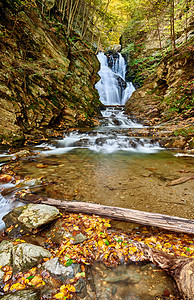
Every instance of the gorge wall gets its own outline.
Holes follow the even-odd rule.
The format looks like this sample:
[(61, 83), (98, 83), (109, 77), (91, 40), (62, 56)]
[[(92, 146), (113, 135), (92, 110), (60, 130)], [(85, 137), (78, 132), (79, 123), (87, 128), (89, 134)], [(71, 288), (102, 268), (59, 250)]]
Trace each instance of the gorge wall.
[[(148, 124), (154, 124), (160, 126), (166, 125), (163, 144), (166, 146), (176, 148), (184, 148), (192, 149), (194, 145), (193, 139), (194, 131), (193, 125), (194, 119), (194, 101), (193, 97), (194, 91), (193, 63), (194, 55), (194, 49), (193, 45), (194, 37), (194, 32), (193, 28), (194, 22), (192, 15), (188, 20), (187, 29), (184, 28), (184, 15), (183, 20), (182, 29), (177, 32), (175, 43), (176, 43), (176, 48), (173, 56), (169, 42), (169, 36), (163, 30), (162, 41), (163, 54), (162, 56), (157, 30), (146, 30), (143, 20), (138, 27), (134, 25), (127, 29), (121, 39), (123, 53), (127, 56), (129, 68), (128, 73), (129, 80), (132, 80), (137, 89), (126, 103), (126, 111), (131, 114), (139, 120)], [(161, 137), (161, 133), (156, 133), (155, 136)], [(166, 20), (160, 26), (164, 27)], [(187, 30), (187, 43), (186, 38), (185, 30)]]
[(25, 138), (54, 135), (56, 129), (66, 129), (70, 127), (83, 126), (90, 126), (94, 125), (100, 103), (98, 94), (93, 85), (99, 80), (97, 73), (99, 64), (95, 54), (79, 36), (73, 30), (68, 38), (66, 34), (67, 28), (66, 22), (61, 22), (61, 17), (56, 10), (51, 16), (48, 14), (43, 14), (36, 1), (18, 1), (2, 0), (0, 3), (0, 45), (1, 49), (0, 56), (0, 141), (4, 144), (10, 144), (23, 142)]

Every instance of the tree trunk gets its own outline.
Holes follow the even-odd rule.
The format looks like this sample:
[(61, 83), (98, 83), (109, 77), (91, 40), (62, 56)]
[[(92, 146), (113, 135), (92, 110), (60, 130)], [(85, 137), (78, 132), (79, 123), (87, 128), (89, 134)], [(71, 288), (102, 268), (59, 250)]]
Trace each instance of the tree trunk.
[(171, 0), (171, 14), (170, 19), (171, 31), (171, 35), (172, 51), (172, 55), (174, 55), (175, 47), (175, 32), (174, 17), (174, 0)]
[(73, 26), (73, 24), (76, 12), (78, 7), (79, 1), (80, 0), (77, 0), (74, 5), (72, 14), (70, 22), (68, 24), (68, 31), (70, 32)]
[(88, 22), (91, 14), (91, 0), (90, 0), (87, 12), (86, 16), (85, 27), (83, 30), (82, 34), (82, 38), (84, 38), (87, 31)]
[(178, 232), (182, 232), (190, 234), (194, 234), (194, 220), (192, 220), (166, 215), (146, 212), (135, 210), (117, 207), (106, 206), (98, 204), (92, 203), (72, 201), (66, 201), (37, 196), (37, 195), (25, 193), (16, 193), (16, 199), (20, 201), (36, 203), (46, 204), (55, 206), (68, 212), (94, 214), (114, 219), (125, 221), (133, 222), (145, 225), (157, 227), (172, 231)]
[[(105, 17), (108, 9), (109, 3), (110, 5), (111, 0), (108, 0), (106, 6), (103, 21), (102, 19), (102, 24), (105, 20)], [(97, 46), (96, 54), (97, 52), (98, 54), (98, 51), (99, 49), (101, 36), (102, 28), (101, 29), (99, 35)]]
[(156, 16), (156, 20), (158, 35), (160, 48), (163, 58), (164, 58), (163, 50), (162, 45), (160, 32), (160, 28), (159, 23), (158, 16)]
[(188, 0), (186, 0), (186, 4), (185, 2), (186, 6), (186, 9), (185, 7), (186, 12), (185, 15), (186, 13), (185, 18), (185, 35), (186, 33), (185, 37), (185, 41), (187, 45), (188, 37), (187, 31), (188, 29), (188, 8), (189, 10), (188, 4)]

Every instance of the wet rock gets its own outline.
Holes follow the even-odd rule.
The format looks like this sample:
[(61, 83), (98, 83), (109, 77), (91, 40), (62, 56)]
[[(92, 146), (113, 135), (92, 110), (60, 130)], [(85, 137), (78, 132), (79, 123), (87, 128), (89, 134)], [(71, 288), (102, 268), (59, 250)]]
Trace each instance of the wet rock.
[(37, 204), (30, 204), (26, 206), (26, 207), (18, 218), (19, 221), (24, 224), (27, 228), (32, 229), (36, 229), (42, 226), (51, 222), (59, 217), (59, 211), (56, 207), (47, 205)]
[(13, 160), (15, 156), (15, 158), (16, 158), (24, 156), (28, 156), (32, 154), (31, 151), (27, 150), (21, 150), (21, 151), (14, 153), (14, 155)]
[(177, 138), (173, 141), (171, 146), (173, 147), (171, 148), (178, 148), (183, 149), (186, 143), (186, 139), (183, 137), (179, 137)]
[(64, 221), (59, 219), (51, 228), (46, 235), (47, 237), (48, 238), (52, 240), (52, 242), (57, 243), (55, 244), (60, 244), (60, 243), (64, 238), (65, 237), (71, 239), (73, 244), (76, 244), (84, 242), (87, 238), (85, 235), (80, 232), (76, 234), (72, 234), (71, 231), (73, 231), (73, 228), (68, 228), (64, 227)]
[[(44, 268), (52, 274), (56, 276), (57, 276), (56, 279), (59, 278), (61, 282), (65, 283), (67, 279), (69, 279), (74, 278), (76, 274), (81, 272), (81, 268), (79, 264), (73, 264), (69, 266), (65, 267), (67, 266), (62, 265), (57, 257), (54, 258), (44, 263), (42, 266)], [(80, 293), (85, 287), (86, 284), (84, 279), (82, 278), (78, 280), (75, 286), (76, 290), (76, 293)], [(51, 278), (49, 276), (49, 282)]]
[(139, 282), (140, 278), (140, 275), (136, 273), (132, 272), (128, 273), (129, 272), (124, 272), (123, 274), (119, 274), (115, 273), (114, 275), (114, 273), (104, 279), (106, 282), (110, 282), (115, 283), (121, 281), (126, 281), (126, 280), (131, 283), (135, 283)]
[[(49, 258), (51, 257), (51, 253), (47, 250), (46, 250), (42, 247), (34, 245), (28, 243), (24, 243), (17, 245), (14, 246), (11, 241), (2, 241), (0, 245), (0, 265), (3, 266), (11, 266), (13, 267), (13, 271), (15, 272), (30, 268), (38, 264), (44, 258)], [(0, 278), (2, 278), (2, 276), (4, 272), (0, 274)]]
[(112, 120), (115, 125), (117, 126), (122, 125), (122, 123), (119, 119), (113, 118)]
[[(0, 265), (3, 266), (11, 266), (12, 262), (12, 258), (13, 246), (12, 242), (4, 240), (0, 244)], [(0, 276), (0, 278), (1, 280), (4, 275), (4, 273), (1, 269)]]
[(49, 258), (51, 257), (51, 253), (47, 250), (42, 247), (34, 245), (27, 243), (24, 243), (14, 246), (13, 251), (13, 270), (16, 271), (27, 269), (32, 267), (36, 265), (41, 262), (43, 258)]
[(1, 300), (30, 300), (28, 299), (33, 300), (38, 300), (39, 298), (35, 291), (29, 290), (21, 290), (23, 291), (18, 291), (13, 294), (9, 294), (1, 298)]
[(3, 221), (4, 221), (7, 228), (11, 228), (12, 229), (8, 231), (9, 238), (15, 238), (24, 234), (31, 232), (35, 233), (39, 230), (40, 230), (46, 225), (50, 223), (59, 217), (59, 210), (56, 208), (52, 206), (39, 204), (28, 204), (28, 205), (15, 208), (15, 209), (3, 217)]
[[(9, 238), (15, 238), (19, 236), (21, 236), (21, 234), (25, 234), (29, 232), (29, 229), (25, 227), (22, 223), (18, 221), (18, 218), (22, 212), (25, 208), (25, 206), (21, 206), (16, 208), (12, 211), (3, 217), (3, 221), (4, 221), (7, 228), (11, 228), (9, 229), (11, 230), (7, 231)], [(16, 225), (17, 223), (17, 227)]]
[(81, 233), (79, 233), (74, 236), (72, 236), (73, 240), (73, 244), (78, 244), (83, 242), (88, 239), (87, 238), (87, 237)]
[(95, 141), (97, 145), (102, 146), (104, 143), (105, 145), (106, 139), (107, 138), (97, 138), (96, 141)]
[(66, 267), (60, 263), (58, 258), (56, 257), (50, 260), (49, 260), (42, 265), (43, 267), (51, 273), (55, 275), (62, 275), (64, 277), (69, 278), (73, 278), (74, 276), (74, 269), (72, 265), (67, 267)]

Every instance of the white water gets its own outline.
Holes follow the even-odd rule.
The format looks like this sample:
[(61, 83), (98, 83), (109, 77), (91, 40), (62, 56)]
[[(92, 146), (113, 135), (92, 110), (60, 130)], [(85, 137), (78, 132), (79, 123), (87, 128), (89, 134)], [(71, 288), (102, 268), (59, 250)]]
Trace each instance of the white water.
[[(119, 151), (123, 151), (131, 153), (154, 153), (161, 149), (158, 143), (150, 140), (149, 138), (131, 137), (127, 134), (127, 129), (142, 128), (143, 125), (131, 120), (129, 116), (124, 113), (124, 109), (118, 105), (123, 105), (131, 95), (134, 90), (132, 83), (126, 83), (124, 82), (126, 70), (125, 60), (120, 53), (114, 57), (110, 55), (108, 64), (107, 56), (102, 52), (97, 55), (101, 65), (99, 73), (101, 79), (95, 86), (99, 93), (101, 102), (106, 105), (112, 105), (101, 112), (103, 117), (100, 126), (91, 132), (81, 133), (77, 131), (69, 133), (61, 140), (57, 140), (52, 145), (46, 144), (37, 146), (43, 148), (39, 152), (44, 155), (59, 155), (64, 154), (75, 149), (84, 148), (94, 152), (107, 154)], [(127, 86), (122, 92), (119, 85), (119, 81)], [(108, 66), (108, 65), (112, 65), (112, 69)]]
[(127, 133), (129, 129), (138, 128), (142, 128), (143, 126), (133, 121), (124, 113), (123, 108), (108, 107), (106, 110), (102, 111), (103, 119), (100, 126), (91, 132), (81, 133), (77, 131), (72, 132), (68, 134), (61, 140), (56, 140), (54, 144), (51, 145), (47, 144), (43, 144), (36, 147), (36, 148), (40, 148), (39, 153), (47, 156), (54, 155), (59, 155), (64, 154), (75, 149), (88, 149), (95, 152), (99, 153), (99, 152), (107, 154), (112, 153), (119, 151), (123, 151), (131, 153), (149, 153), (149, 154), (158, 152), (161, 148), (158, 143), (153, 141), (148, 138), (135, 137), (130, 137)]
[[(122, 108), (119, 109), (119, 108), (110, 107), (103, 111), (101, 111), (101, 112), (106, 121), (106, 126), (109, 127), (115, 127), (115, 124), (117, 129), (120, 127), (121, 129), (124, 128), (142, 128), (143, 126), (143, 125), (131, 120), (130, 117), (125, 114)], [(105, 129), (107, 129), (106, 127)]]
[[(124, 59), (120, 53), (118, 53), (118, 59), (114, 60), (113, 56), (111, 56), (110, 61), (111, 59), (113, 64), (112, 71), (115, 73), (121, 77), (122, 77), (123, 80), (125, 80), (126, 68), (126, 64)], [(100, 62), (100, 59), (106, 60), (107, 59), (103, 57), (106, 56), (102, 53), (99, 53), (97, 57), (98, 57), (98, 58)]]
[(104, 53), (100, 52), (97, 56), (99, 61), (101, 65), (100, 71), (97, 73), (99, 74), (101, 78), (100, 80), (95, 86), (99, 93), (100, 98), (101, 102), (105, 105), (124, 105), (126, 102), (131, 96), (135, 89), (131, 82), (127, 83), (126, 82), (126, 87), (125, 89), (121, 91), (121, 88), (118, 80), (123, 81), (125, 81), (126, 65), (125, 61), (121, 54), (119, 52), (118, 57), (119, 58), (114, 59), (112, 55), (109, 60), (112, 61), (112, 70), (108, 65), (108, 61), (107, 57)]

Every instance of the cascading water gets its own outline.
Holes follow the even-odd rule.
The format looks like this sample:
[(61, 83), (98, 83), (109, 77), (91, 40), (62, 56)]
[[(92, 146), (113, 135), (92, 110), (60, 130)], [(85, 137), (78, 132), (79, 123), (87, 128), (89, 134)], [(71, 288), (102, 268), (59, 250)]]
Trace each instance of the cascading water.
[(98, 74), (99, 74), (101, 78), (99, 82), (95, 86), (99, 93), (100, 98), (101, 102), (105, 105), (124, 105), (125, 103), (130, 97), (135, 90), (135, 89), (131, 82), (125, 82), (126, 64), (124, 59), (119, 52), (115, 58), (112, 54), (109, 58), (103, 53), (101, 51), (97, 56), (101, 66), (100, 70)]
[(119, 151), (145, 153), (154, 153), (158, 151), (159, 147), (158, 143), (145, 138), (131, 137), (128, 133), (128, 128), (142, 128), (143, 126), (131, 120), (130, 117), (125, 114), (122, 106), (131, 95), (134, 90), (132, 83), (125, 83), (126, 64), (124, 59), (120, 53), (108, 57), (102, 52), (97, 55), (101, 65), (99, 73), (101, 80), (95, 85), (100, 95), (100, 99), (104, 105), (107, 105), (106, 110), (101, 111), (103, 118), (99, 127), (91, 132), (81, 133), (77, 131), (70, 133), (61, 140), (57, 140), (54, 145), (43, 144), (38, 146), (39, 147), (47, 148), (41, 152), (45, 155), (58, 155), (63, 154), (75, 149), (85, 148), (95, 152), (112, 153)]

